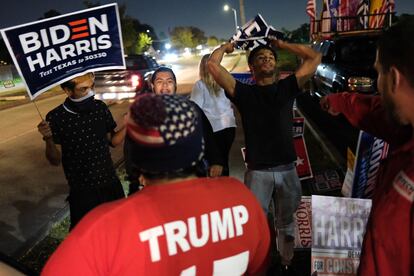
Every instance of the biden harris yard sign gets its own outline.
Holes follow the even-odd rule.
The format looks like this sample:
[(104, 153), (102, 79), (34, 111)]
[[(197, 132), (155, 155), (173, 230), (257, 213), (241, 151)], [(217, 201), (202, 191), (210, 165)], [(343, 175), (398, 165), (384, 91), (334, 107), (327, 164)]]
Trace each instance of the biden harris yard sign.
[(33, 99), (50, 88), (87, 72), (99, 71), (107, 69), (125, 69), (125, 65), (119, 17), (117, 3), (102, 6), (68, 14), (0, 30), (15, 64), (27, 87), (30, 98)]

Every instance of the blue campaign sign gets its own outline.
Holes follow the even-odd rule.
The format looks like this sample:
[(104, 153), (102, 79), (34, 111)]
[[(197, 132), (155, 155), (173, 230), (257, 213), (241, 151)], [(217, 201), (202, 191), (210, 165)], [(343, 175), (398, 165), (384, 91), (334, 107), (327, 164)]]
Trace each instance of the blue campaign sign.
[(375, 137), (363, 131), (360, 131), (357, 148), (356, 161), (354, 167), (354, 176), (352, 188), (352, 197), (357, 198), (372, 198), (373, 190), (374, 190), (379, 168), (380, 164), (380, 161), (386, 157), (388, 153), (388, 144), (381, 139)]
[(231, 73), (232, 76), (237, 80), (243, 83), (248, 84), (254, 84), (255, 82), (251, 73)]
[(125, 69), (125, 65), (121, 32), (117, 3), (102, 6), (42, 20), (1, 30), (2, 35), (16, 66), (26, 85), (30, 98), (32, 99), (49, 89), (72, 78), (86, 73), (108, 69)]

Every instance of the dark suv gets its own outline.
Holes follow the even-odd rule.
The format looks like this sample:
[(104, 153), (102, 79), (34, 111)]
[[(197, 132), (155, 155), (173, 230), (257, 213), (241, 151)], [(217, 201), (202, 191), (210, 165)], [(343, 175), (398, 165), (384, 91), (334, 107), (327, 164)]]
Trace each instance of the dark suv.
[(129, 55), (125, 57), (126, 70), (112, 70), (96, 72), (95, 75), (95, 91), (98, 97), (103, 99), (118, 98), (119, 100), (119, 94), (126, 96), (122, 98), (134, 97), (135, 92), (139, 92), (146, 88), (146, 81), (149, 75), (151, 75), (159, 66), (155, 59), (148, 55)]
[(355, 32), (351, 34), (342, 34), (332, 39), (327, 39), (313, 44), (313, 48), (323, 54), (322, 61), (311, 80), (310, 87), (311, 94), (315, 96), (320, 97), (333, 93), (345, 91), (372, 94), (376, 92), (376, 84), (377, 74), (373, 67), (376, 53), (376, 43), (380, 32), (360, 33)]

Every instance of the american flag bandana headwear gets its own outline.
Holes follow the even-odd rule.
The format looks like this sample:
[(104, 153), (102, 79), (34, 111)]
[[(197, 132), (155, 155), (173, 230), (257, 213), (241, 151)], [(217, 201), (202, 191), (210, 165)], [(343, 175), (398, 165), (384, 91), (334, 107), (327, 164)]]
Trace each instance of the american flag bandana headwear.
[(272, 26), (268, 26), (262, 16), (259, 13), (255, 18), (249, 21), (234, 34), (230, 40), (231, 42), (235, 42), (235, 47), (239, 49), (246, 50), (251, 50), (256, 47), (260, 45), (268, 45), (269, 41), (268, 38), (270, 37), (278, 39), (284, 39), (284, 34), (280, 32), (275, 30)]
[(204, 148), (204, 143), (202, 137), (201, 123), (199, 121), (199, 115), (191, 102), (182, 96), (174, 95), (166, 95), (144, 94), (136, 98), (135, 102), (131, 105), (130, 112), (127, 119), (127, 137), (131, 140), (132, 162), (144, 172), (149, 172), (153, 173), (177, 171), (194, 166), (202, 159)]

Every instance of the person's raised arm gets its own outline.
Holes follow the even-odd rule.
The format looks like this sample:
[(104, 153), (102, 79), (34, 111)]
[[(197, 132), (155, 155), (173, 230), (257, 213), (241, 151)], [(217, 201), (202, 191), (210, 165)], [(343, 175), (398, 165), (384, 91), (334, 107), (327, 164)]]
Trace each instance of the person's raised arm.
[(271, 40), (271, 44), (275, 47), (280, 49), (284, 49), (302, 58), (303, 62), (300, 67), (296, 70), (295, 75), (297, 79), (299, 88), (300, 87), (301, 89), (304, 85), (310, 78), (313, 75), (321, 61), (321, 57), (322, 57), (321, 53), (317, 52), (308, 46), (299, 44), (294, 44), (275, 39)]
[(234, 45), (230, 42), (229, 42), (222, 45), (213, 51), (213, 52), (210, 56), (208, 63), (208, 68), (210, 73), (218, 84), (232, 97), (235, 97), (234, 93), (236, 84), (236, 82), (232, 75), (220, 64), (225, 53), (230, 53), (234, 51)]

